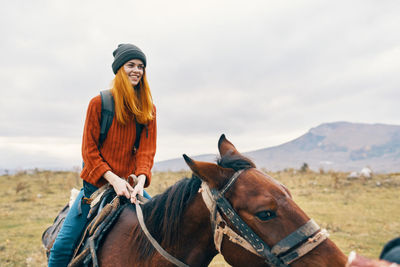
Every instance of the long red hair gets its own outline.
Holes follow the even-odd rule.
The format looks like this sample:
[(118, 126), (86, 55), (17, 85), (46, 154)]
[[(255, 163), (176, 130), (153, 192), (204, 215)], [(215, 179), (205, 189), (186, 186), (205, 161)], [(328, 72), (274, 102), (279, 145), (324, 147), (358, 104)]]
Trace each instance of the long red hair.
[(134, 89), (128, 77), (123, 68), (120, 68), (114, 78), (111, 91), (114, 98), (115, 108), (115, 113), (117, 121), (124, 125), (134, 116), (139, 123), (146, 124), (154, 118), (153, 102), (152, 97), (147, 79), (145, 70), (139, 83)]

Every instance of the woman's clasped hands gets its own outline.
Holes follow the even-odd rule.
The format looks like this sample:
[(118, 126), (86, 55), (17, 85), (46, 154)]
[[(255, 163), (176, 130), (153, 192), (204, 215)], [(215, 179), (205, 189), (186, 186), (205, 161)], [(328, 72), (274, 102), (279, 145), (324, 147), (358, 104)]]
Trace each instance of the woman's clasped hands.
[(124, 179), (118, 176), (112, 172), (111, 171), (107, 171), (104, 175), (104, 177), (113, 187), (115, 191), (118, 196), (124, 196), (131, 201), (131, 203), (137, 204), (136, 203), (137, 200), (138, 202), (137, 196), (138, 194), (142, 196), (143, 196), (144, 185), (146, 180), (146, 176), (142, 174), (137, 177), (133, 174), (132, 173), (129, 177), (130, 179), (131, 177), (136, 185), (133, 187)]

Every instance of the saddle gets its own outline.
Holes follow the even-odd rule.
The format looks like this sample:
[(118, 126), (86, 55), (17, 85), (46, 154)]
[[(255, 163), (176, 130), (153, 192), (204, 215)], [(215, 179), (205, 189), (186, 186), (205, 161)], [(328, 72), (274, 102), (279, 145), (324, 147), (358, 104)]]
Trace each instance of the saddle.
[[(101, 197), (98, 205), (95, 205), (90, 211), (88, 216), (91, 220), (83, 234), (80, 242), (75, 250), (73, 257), (68, 267), (89, 266), (90, 262), (94, 266), (98, 266), (97, 256), (96, 252), (103, 239), (112, 227), (114, 223), (124, 208), (129, 202), (125, 197), (116, 197), (112, 187), (105, 192), (105, 196)], [(102, 207), (101, 203), (108, 203)], [(110, 197), (113, 197), (109, 203)], [(95, 217), (94, 214), (98, 214)]]
[(47, 258), (49, 258), (50, 252), (51, 247), (52, 247), (64, 221), (64, 220), (68, 213), (70, 208), (69, 203), (67, 203), (59, 213), (55, 219), (52, 225), (45, 230), (42, 235), (42, 243), (44, 247), (46, 250), (46, 254)]
[[(82, 200), (91, 205), (91, 208), (88, 215), (88, 225), (82, 235), (81, 240), (75, 250), (72, 260), (68, 266), (70, 267), (87, 266), (91, 263), (95, 266), (98, 266), (96, 252), (101, 242), (111, 228), (121, 212), (129, 202), (125, 197), (117, 197), (115, 192), (111, 185), (107, 184), (100, 188), (92, 194), (90, 198), (83, 198)], [(51, 248), (60, 230), (64, 220), (70, 208), (68, 203), (60, 212), (54, 221), (52, 226), (48, 227), (42, 235), (42, 242), (46, 250), (47, 257), (49, 256)]]

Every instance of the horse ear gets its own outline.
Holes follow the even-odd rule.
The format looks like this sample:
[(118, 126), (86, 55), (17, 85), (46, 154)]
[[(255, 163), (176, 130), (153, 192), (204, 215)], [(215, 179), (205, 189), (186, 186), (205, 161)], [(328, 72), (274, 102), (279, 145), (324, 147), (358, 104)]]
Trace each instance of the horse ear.
[(197, 161), (192, 159), (185, 154), (183, 156), (187, 164), (193, 172), (195, 174), (198, 176), (204, 181), (208, 183), (210, 187), (216, 188), (220, 188), (224, 185), (226, 180), (233, 175), (234, 171), (233, 169), (224, 168), (212, 163)]
[(221, 157), (229, 153), (232, 155), (238, 155), (240, 154), (235, 147), (230, 141), (226, 139), (225, 134), (222, 134), (218, 142), (218, 147), (220, 154)]

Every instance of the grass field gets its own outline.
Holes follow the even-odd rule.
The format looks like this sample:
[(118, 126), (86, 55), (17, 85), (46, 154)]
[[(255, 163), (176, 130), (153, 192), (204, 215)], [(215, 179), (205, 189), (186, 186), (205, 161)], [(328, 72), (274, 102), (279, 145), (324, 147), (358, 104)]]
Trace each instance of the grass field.
[[(375, 175), (372, 179), (364, 179), (348, 180), (345, 173), (325, 172), (306, 172), (302, 173), (294, 170), (268, 174), (279, 180), (290, 189), (294, 199), (302, 209), (322, 227), (327, 228), (330, 233), (330, 237), (346, 255), (353, 250), (368, 257), (377, 258), (384, 243), (393, 238), (400, 235), (400, 174)], [(46, 258), (41, 245), (41, 234), (52, 222), (58, 212), (68, 202), (70, 189), (74, 187), (79, 188), (82, 182), (77, 172), (60, 172), (36, 171), (29, 173), (22, 172), (17, 174), (0, 176), (0, 266), (46, 266)], [(148, 192), (152, 195), (162, 192), (169, 186), (185, 176), (190, 176), (189, 172), (163, 173), (155, 173)], [(227, 266), (221, 256), (217, 256), (210, 266)]]

